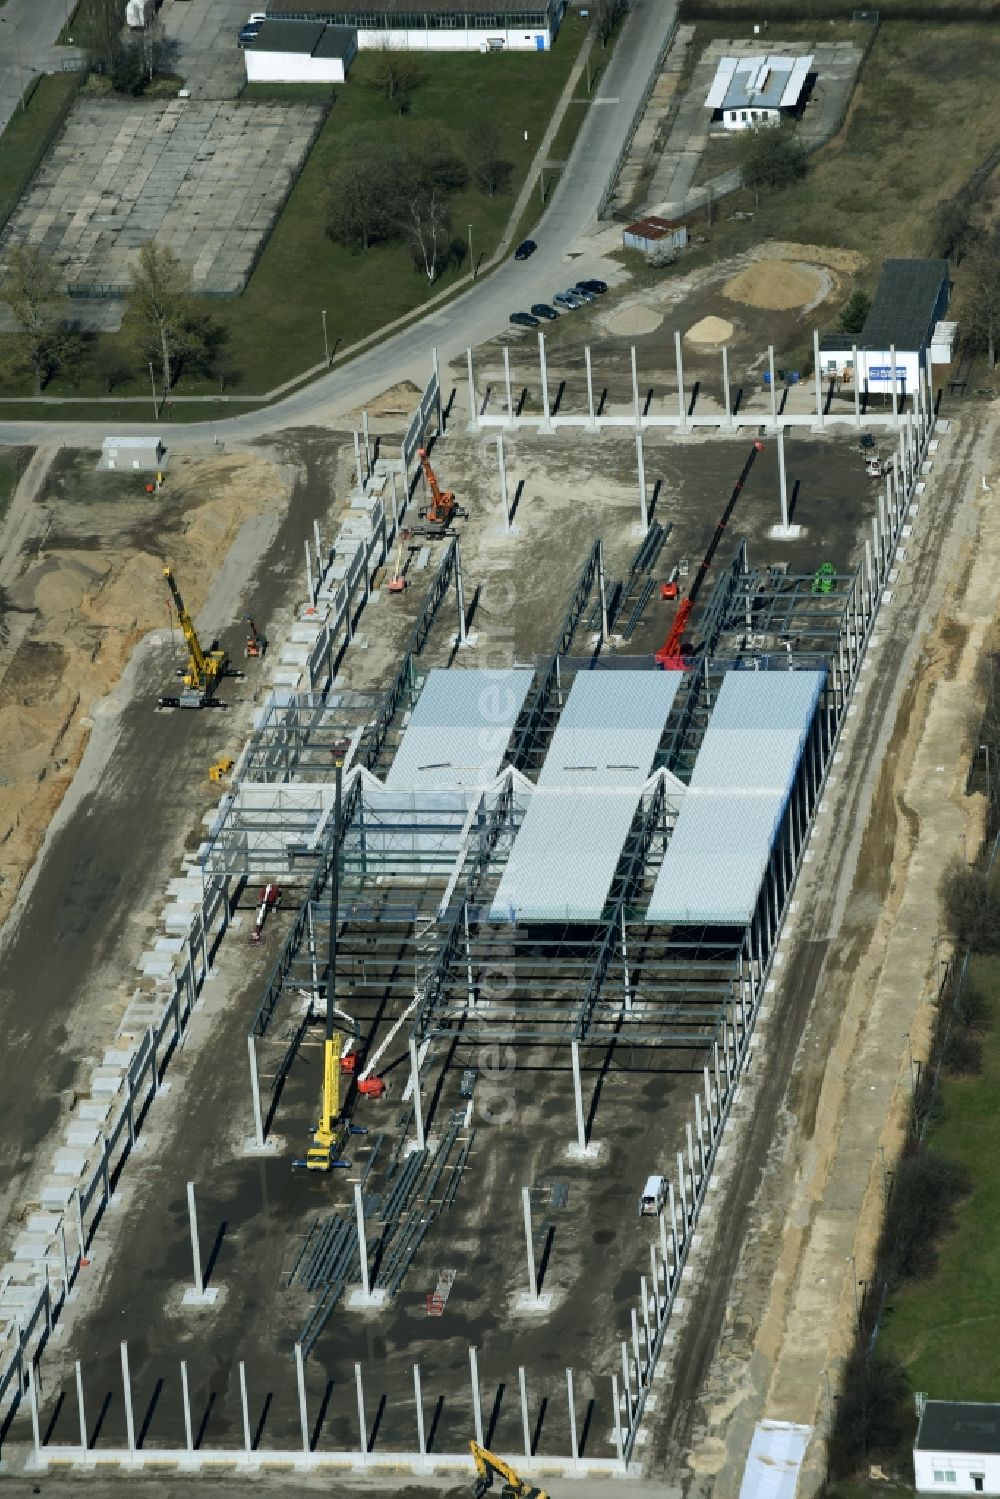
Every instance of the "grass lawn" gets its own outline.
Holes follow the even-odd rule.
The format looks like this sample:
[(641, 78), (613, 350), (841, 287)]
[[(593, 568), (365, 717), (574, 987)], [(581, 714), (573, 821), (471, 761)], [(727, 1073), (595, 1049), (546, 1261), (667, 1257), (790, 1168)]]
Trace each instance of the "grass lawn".
[(0, 523), (3, 522), (15, 488), (30, 460), (34, 450), (28, 447), (0, 448)]
[(0, 227), (5, 223), (36, 169), (80, 85), (80, 74), (61, 73), (42, 77), (31, 92), (24, 109), (17, 109), (0, 137)]
[(1000, 95), (991, 82), (1000, 74), (1000, 28), (984, 21), (936, 26), (899, 21), (882, 25), (864, 68), (843, 129), (830, 144), (811, 157), (807, 177), (785, 190), (763, 196), (752, 220), (732, 220), (733, 211), (754, 211), (753, 194), (743, 191), (719, 201), (713, 226), (696, 225), (696, 233), (711, 260), (740, 252), (769, 237), (859, 250), (867, 264), (861, 279), (871, 289), (877, 280), (882, 259), (891, 256), (922, 256), (932, 251), (931, 214), (938, 203), (956, 193), (991, 153), (1000, 137)]
[(937, 1152), (966, 1166), (973, 1184), (972, 1195), (957, 1208), (955, 1229), (940, 1245), (936, 1273), (895, 1293), (882, 1337), (885, 1347), (904, 1363), (913, 1388), (936, 1398), (981, 1401), (995, 1400), (1000, 1386), (1000, 1260), (995, 1251), (1000, 1228), (1000, 1114), (996, 1102), (1000, 1085), (1000, 958), (976, 958), (971, 965), (972, 974), (990, 1000), (991, 1023), (983, 1044), (983, 1070), (979, 1076), (964, 1078), (942, 1077), (940, 1114), (930, 1127), (928, 1142)]
[[(227, 333), (227, 361), (238, 374), (225, 388), (234, 394), (263, 391), (290, 378), (323, 357), (322, 310), (326, 310), (331, 353), (363, 337), (413, 309), (464, 274), (468, 264), (450, 267), (431, 288), (424, 274), (415, 272), (405, 244), (379, 245), (364, 253), (336, 245), (325, 235), (325, 186), (329, 170), (352, 131), (377, 131), (399, 118), (387, 99), (367, 85), (373, 60), (361, 53), (352, 69), (349, 82), (334, 89), (334, 105), (246, 290), (239, 299), (212, 299), (209, 311)], [(470, 120), (491, 120), (500, 132), (503, 155), (514, 165), (508, 189), (493, 199), (471, 186), (453, 196), (453, 237), (466, 243), (471, 224), (475, 257), (482, 263), (493, 253), (587, 31), (588, 24), (573, 13), (566, 18), (552, 53), (431, 54), (421, 58), (423, 74), (405, 121), (437, 121), (451, 134), (460, 151)], [(59, 378), (48, 389), (47, 394), (103, 395), (104, 387), (95, 375), (82, 371), (75, 383)], [(575, 104), (556, 144), (566, 155), (582, 119), (584, 106)], [(131, 383), (120, 386), (116, 394), (142, 394), (146, 378), (144, 361)], [(177, 392), (212, 393), (213, 385), (193, 378), (180, 381)], [(26, 379), (0, 385), (7, 396), (32, 394)]]

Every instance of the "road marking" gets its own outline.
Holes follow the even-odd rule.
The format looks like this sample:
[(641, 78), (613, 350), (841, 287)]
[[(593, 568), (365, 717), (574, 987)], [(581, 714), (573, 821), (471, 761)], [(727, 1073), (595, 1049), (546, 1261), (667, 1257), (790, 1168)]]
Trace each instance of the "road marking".
[(592, 101), (592, 106), (607, 105), (616, 105), (621, 103), (620, 97), (609, 97), (605, 96), (597, 98)]

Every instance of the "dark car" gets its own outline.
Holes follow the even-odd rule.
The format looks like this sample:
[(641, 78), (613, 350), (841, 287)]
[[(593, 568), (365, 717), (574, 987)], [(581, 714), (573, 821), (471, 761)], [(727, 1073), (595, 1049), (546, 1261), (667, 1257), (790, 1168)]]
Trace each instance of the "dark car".
[(237, 44), (240, 48), (244, 48), (256, 38), (261, 28), (262, 23), (256, 22), (249, 22), (240, 29), (237, 39)]
[(555, 320), (559, 315), (557, 311), (551, 306), (545, 303), (536, 303), (531, 306), (531, 314), (537, 318), (547, 320)]
[(536, 243), (532, 240), (528, 239), (519, 244), (514, 253), (514, 259), (517, 261), (525, 261), (533, 255), (537, 247)]
[(536, 328), (540, 326), (539, 318), (525, 312), (516, 312), (511, 314), (509, 320), (512, 325), (527, 328)]
[(602, 295), (608, 291), (607, 283), (602, 280), (595, 278), (590, 278), (578, 282), (577, 286), (580, 290), (589, 292), (596, 295)]

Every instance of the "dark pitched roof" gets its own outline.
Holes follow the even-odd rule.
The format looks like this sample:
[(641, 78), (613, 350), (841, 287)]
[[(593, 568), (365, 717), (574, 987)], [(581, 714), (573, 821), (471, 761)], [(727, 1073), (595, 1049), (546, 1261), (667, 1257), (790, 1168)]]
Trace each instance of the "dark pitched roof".
[(915, 1448), (922, 1451), (978, 1454), (983, 1453), (1000, 1454), (1000, 1403), (973, 1403), (927, 1400), (918, 1427)]
[(327, 25), (313, 55), (317, 57), (335, 57), (346, 58), (356, 49), (357, 37), (356, 28), (347, 26)]
[(891, 259), (883, 262), (882, 272), (869, 314), (858, 340), (858, 346), (877, 350), (921, 348), (926, 342), (938, 313), (937, 304), (942, 285), (948, 282), (948, 261), (941, 259)]
[(311, 56), (325, 29), (324, 23), (317, 21), (283, 20), (267, 18), (262, 25), (256, 36), (248, 45), (253, 50), (288, 53), (299, 53)]

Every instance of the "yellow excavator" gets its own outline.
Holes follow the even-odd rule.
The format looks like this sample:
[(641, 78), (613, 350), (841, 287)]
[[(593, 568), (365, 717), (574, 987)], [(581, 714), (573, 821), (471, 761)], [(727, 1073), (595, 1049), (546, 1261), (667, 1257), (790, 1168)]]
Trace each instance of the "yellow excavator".
[(470, 1441), (470, 1447), (477, 1474), (474, 1490), (475, 1499), (482, 1499), (491, 1487), (495, 1477), (502, 1481), (501, 1499), (548, 1499), (547, 1494), (542, 1490), (521, 1479), (512, 1467), (475, 1441)]
[(163, 572), (186, 644), (188, 655), (187, 668), (179, 671), (183, 684), (182, 691), (176, 695), (161, 696), (158, 703), (162, 707), (199, 708), (225, 706), (214, 697), (219, 681), (225, 676), (243, 674), (230, 672), (228, 654), (214, 645), (207, 653), (202, 647), (192, 621), (181, 596), (171, 569), (165, 566)]

